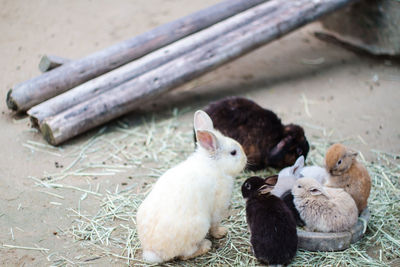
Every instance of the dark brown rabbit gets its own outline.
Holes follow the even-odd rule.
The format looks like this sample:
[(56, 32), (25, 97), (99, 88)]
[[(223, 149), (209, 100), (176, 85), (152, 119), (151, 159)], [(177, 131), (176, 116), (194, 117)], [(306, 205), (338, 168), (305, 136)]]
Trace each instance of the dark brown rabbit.
[(306, 158), (309, 150), (309, 145), (304, 134), (302, 127), (293, 124), (283, 125), (280, 120), (274, 112), (263, 108), (254, 102), (245, 98), (237, 97), (230, 97), (214, 102), (207, 106), (204, 110), (211, 118), (214, 123), (214, 128), (218, 130), (223, 134), (232, 138), (239, 142), (243, 147), (248, 159), (247, 169), (254, 170), (262, 169), (268, 166), (280, 168), (293, 165), (297, 158), (302, 155)]
[(291, 212), (282, 199), (270, 193), (274, 186), (268, 184), (268, 178), (265, 180), (259, 177), (249, 177), (243, 184), (241, 189), (243, 197), (246, 199), (246, 218), (251, 234), (250, 239), (254, 254), (259, 261), (270, 265), (289, 264), (295, 255), (297, 250), (298, 239), (295, 220)]

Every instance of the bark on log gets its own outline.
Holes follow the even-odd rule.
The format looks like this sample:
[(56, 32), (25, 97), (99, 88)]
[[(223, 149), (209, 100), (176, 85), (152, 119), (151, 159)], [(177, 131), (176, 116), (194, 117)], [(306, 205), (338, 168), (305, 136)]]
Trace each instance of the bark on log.
[(162, 65), (170, 61), (214, 40), (227, 33), (252, 22), (258, 18), (272, 11), (274, 7), (266, 6), (257, 6), (218, 23), (197, 33), (191, 35), (160, 49), (148, 54), (143, 57), (98, 77), (80, 85), (59, 95), (41, 103), (28, 110), (28, 114), (30, 115), (34, 125), (39, 125), (46, 117), (53, 116), (63, 111), (115, 87), (144, 73)]
[(87, 130), (111, 120), (133, 110), (149, 100), (166, 92), (176, 86), (180, 85), (246, 53), (312, 21), (324, 15), (357, 0), (322, 0), (314, 1), (304, 0), (288, 1), (272, 0), (262, 5), (271, 6), (274, 11), (247, 25), (241, 27), (213, 41), (162, 66), (144, 74), (100, 95), (79, 104), (65, 111), (44, 120), (40, 128), (46, 140), (51, 144), (56, 145)]
[(58, 67), (71, 61), (72, 60), (56, 56), (50, 55), (43, 55), (39, 63), (39, 70), (43, 73), (51, 70)]
[(68, 63), (25, 82), (18, 84), (8, 92), (6, 101), (9, 108), (20, 112), (25, 111), (33, 106), (70, 89), (82, 83), (107, 72), (148, 53), (182, 38), (212, 25), (231, 16), (258, 4), (266, 0), (225, 0), (225, 1), (182, 18), (155, 28), (152, 30), (78, 60), (72, 61)]

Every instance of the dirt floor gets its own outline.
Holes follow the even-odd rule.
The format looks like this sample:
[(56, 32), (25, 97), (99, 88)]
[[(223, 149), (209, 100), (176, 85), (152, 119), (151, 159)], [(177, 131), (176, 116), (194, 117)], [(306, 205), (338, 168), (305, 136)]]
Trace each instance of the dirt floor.
[[(91, 255), (90, 249), (81, 247), (70, 237), (61, 234), (62, 230), (68, 228), (72, 221), (68, 208), (76, 206), (83, 193), (77, 190), (49, 191), (37, 186), (31, 177), (42, 179), (71, 163), (74, 158), (62, 156), (73, 152), (93, 137), (98, 129), (85, 134), (68, 142), (52, 154), (31, 148), (45, 143), (40, 134), (31, 129), (29, 118), (14, 115), (7, 107), (5, 101), (8, 90), (14, 85), (40, 74), (37, 66), (41, 56), (47, 54), (76, 59), (141, 33), (159, 25), (218, 2), (218, 0), (186, 1), (168, 0), (133, 1), (83, 0), (79, 1), (55, 0), (24, 1), (20, 0), (0, 0), (0, 42), (1, 76), (0, 126), (1, 130), (0, 146), (2, 150), (0, 160), (0, 244), (47, 249), (41, 250), (13, 249), (6, 246), (0, 247), (0, 266), (47, 266), (52, 264), (57, 256), (72, 260), (80, 253)], [(303, 126), (309, 139), (322, 136), (335, 140), (353, 140), (352, 146), (361, 152), (370, 162), (375, 158), (371, 149), (400, 154), (400, 62), (392, 59), (372, 57), (348, 51), (338, 46), (323, 42), (315, 38), (313, 33), (321, 28), (318, 23), (313, 23), (179, 88), (163, 99), (145, 106), (140, 112), (130, 114), (125, 120), (133, 122), (155, 107), (160, 112), (176, 107), (189, 110), (180, 119), (180, 123), (187, 125), (186, 130), (190, 130), (193, 111), (218, 98), (229, 95), (243, 95), (255, 100), (264, 107), (274, 110), (282, 119), (284, 123), (294, 122)], [(97, 177), (65, 177), (63, 184), (79, 187), (100, 184), (100, 193), (106, 190), (114, 190), (134, 169), (113, 175)], [(99, 198), (89, 197), (83, 202), (81, 208), (96, 211), (99, 207)], [(108, 257), (89, 259), (87, 263), (105, 265), (110, 262), (124, 264)], [(59, 196), (51, 195), (42, 191), (55, 193)]]

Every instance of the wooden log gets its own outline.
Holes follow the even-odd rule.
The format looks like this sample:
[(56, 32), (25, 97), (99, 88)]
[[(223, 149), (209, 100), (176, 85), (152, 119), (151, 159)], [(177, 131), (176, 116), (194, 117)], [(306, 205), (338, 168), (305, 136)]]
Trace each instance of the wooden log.
[(145, 102), (157, 97), (173, 88), (186, 82), (271, 41), (324, 15), (357, 0), (320, 0), (316, 1), (302, 0), (289, 1), (271, 0), (262, 5), (269, 6), (273, 11), (253, 22), (228, 33), (213, 41), (138, 77), (120, 85), (115, 88), (75, 106), (50, 118), (45, 119), (40, 127), (41, 132), (49, 143), (56, 145), (87, 130), (134, 110)]
[(266, 0), (225, 0), (225, 1), (182, 18), (155, 28), (154, 29), (95, 53), (81, 59), (72, 61), (32, 79), (17, 85), (8, 92), (6, 101), (9, 108), (21, 112), (25, 111), (33, 106), (72, 88), (82, 83), (116, 68), (159, 48), (169, 44), (186, 36), (210, 26), (235, 14), (265, 1)]
[(26, 111), (30, 115), (34, 125), (39, 125), (46, 117), (53, 116), (77, 104), (87, 100), (138, 76), (152, 69), (160, 66), (211, 41), (227, 33), (253, 21), (262, 16), (272, 11), (270, 6), (257, 6), (257, 8), (252, 8), (237, 15), (222, 21), (210, 27), (182, 39), (167, 46), (150, 53), (143, 57), (118, 68), (78, 86), (61, 94), (39, 104)]
[(43, 73), (51, 70), (58, 67), (71, 61), (72, 60), (56, 56), (50, 55), (43, 55), (39, 63), (39, 70)]

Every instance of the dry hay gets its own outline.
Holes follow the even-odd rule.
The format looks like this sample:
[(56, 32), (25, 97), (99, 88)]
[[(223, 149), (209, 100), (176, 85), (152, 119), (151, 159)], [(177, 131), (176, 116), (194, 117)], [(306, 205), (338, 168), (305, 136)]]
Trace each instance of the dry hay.
[[(70, 208), (69, 213), (74, 219), (72, 226), (64, 232), (73, 237), (80, 246), (94, 249), (96, 257), (85, 261), (107, 256), (130, 265), (139, 266), (146, 265), (141, 259), (140, 244), (137, 237), (135, 224), (136, 210), (156, 179), (166, 170), (186, 158), (193, 150), (193, 133), (190, 125), (181, 125), (179, 112), (175, 110), (171, 114), (164, 114), (169, 118), (156, 120), (154, 116), (148, 116), (140, 123), (133, 127), (120, 120), (107, 130), (102, 128), (97, 135), (69, 154), (74, 160), (59, 173), (47, 174), (52, 177), (50, 181), (32, 177), (39, 186), (73, 189), (82, 191), (81, 202), (90, 194), (99, 198), (100, 202), (97, 213), (91, 214), (81, 210), (80, 205), (74, 209)], [(360, 155), (372, 177), (373, 185), (369, 201), (371, 216), (365, 235), (359, 242), (342, 252), (311, 252), (299, 250), (291, 265), (296, 266), (322, 265), (327, 266), (384, 266), (400, 260), (400, 187), (399, 182), (400, 174), (399, 155), (393, 155), (375, 150), (377, 160), (373, 163), (367, 162)], [(256, 259), (252, 256), (245, 216), (244, 202), (240, 193), (240, 187), (244, 180), (255, 173), (246, 172), (236, 179), (230, 217), (222, 223), (230, 229), (226, 237), (220, 240), (212, 240), (213, 246), (210, 252), (193, 260), (168, 262), (165, 266), (252, 266), (259, 265)], [(98, 186), (95, 190), (90, 186), (86, 189), (60, 184), (65, 177), (76, 176), (92, 177), (104, 175), (108, 176), (117, 174), (126, 171), (134, 183), (128, 187), (121, 189), (117, 186), (113, 192), (99, 193)], [(321, 165), (325, 151), (332, 143), (328, 141), (329, 137), (324, 130), (323, 137), (311, 137), (311, 149), (307, 163)], [(53, 258), (53, 265), (84, 264), (84, 255), (72, 261), (63, 257)], [(51, 147), (43, 147), (30, 143), (29, 146), (53, 153), (63, 153)], [(265, 176), (274, 173), (273, 168), (256, 175)], [(354, 140), (341, 140), (340, 142), (351, 145)]]

